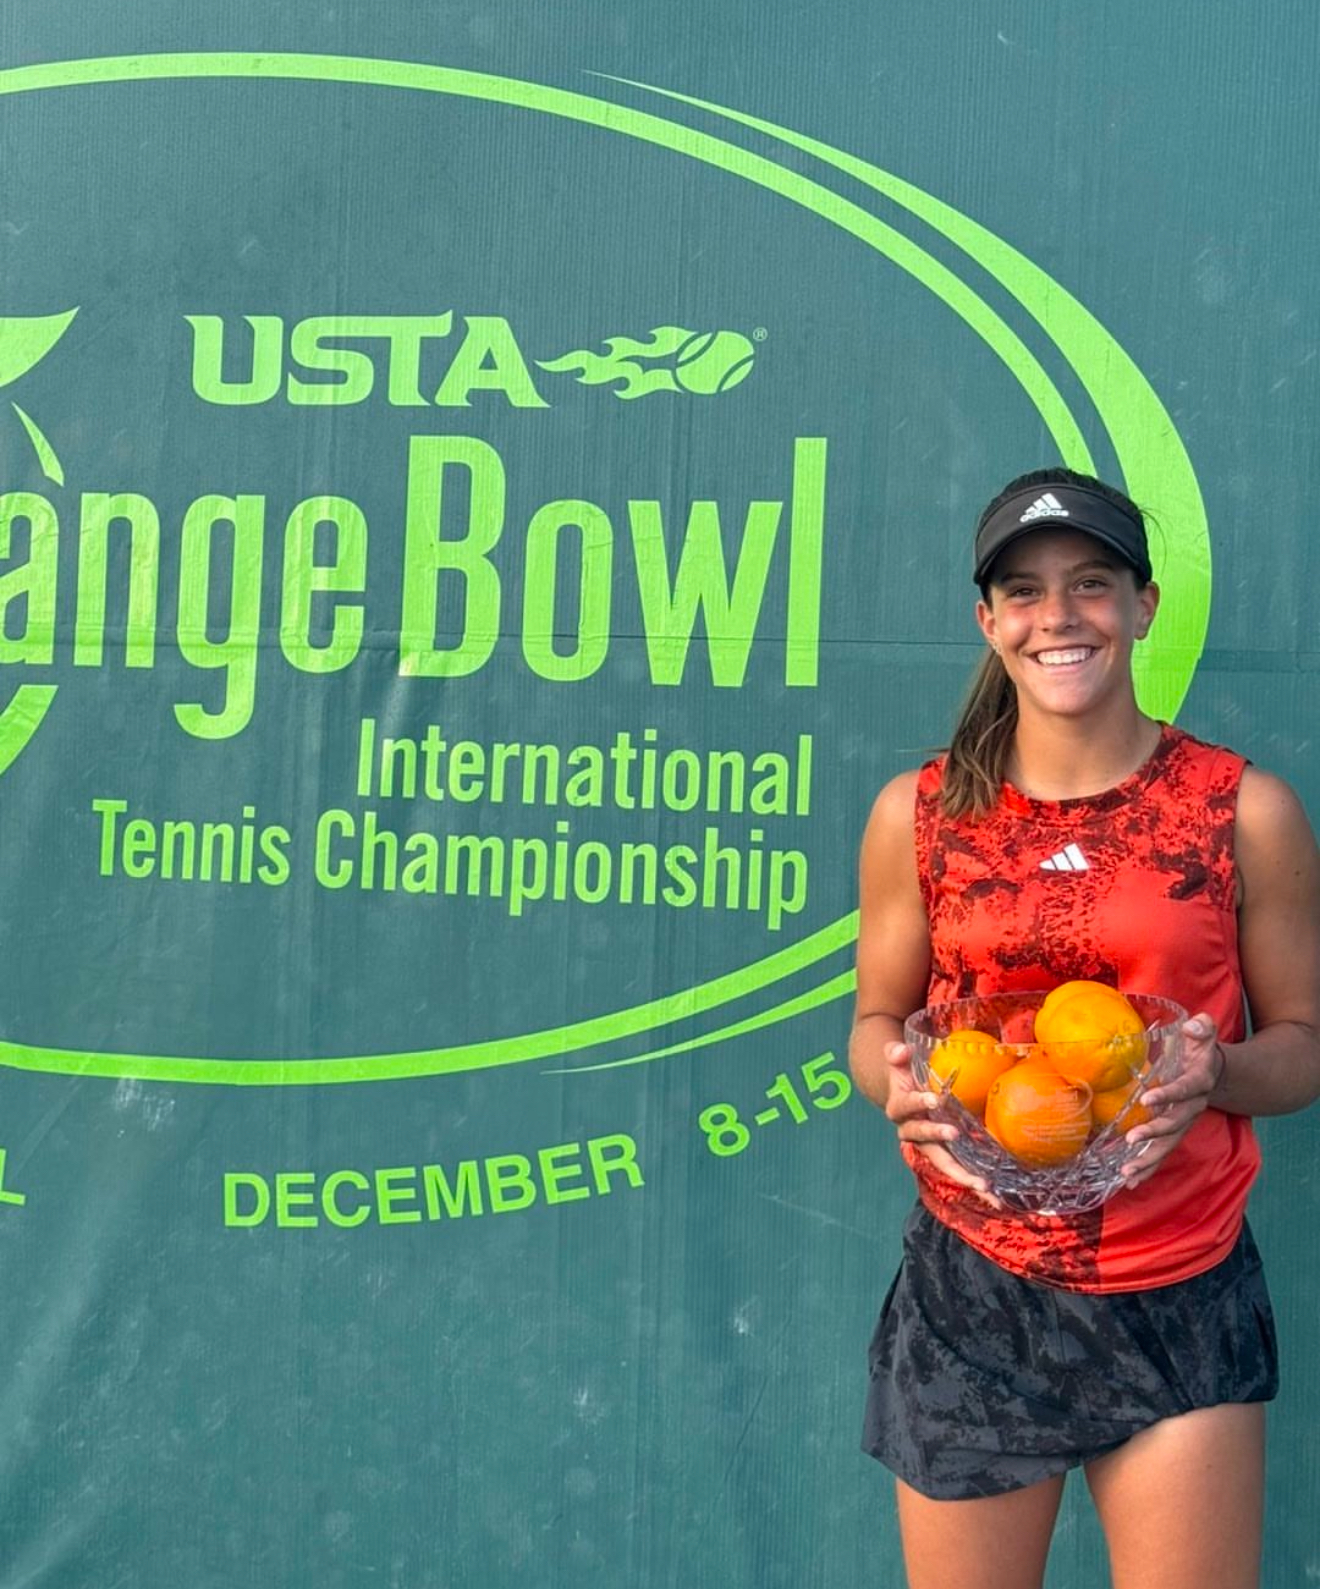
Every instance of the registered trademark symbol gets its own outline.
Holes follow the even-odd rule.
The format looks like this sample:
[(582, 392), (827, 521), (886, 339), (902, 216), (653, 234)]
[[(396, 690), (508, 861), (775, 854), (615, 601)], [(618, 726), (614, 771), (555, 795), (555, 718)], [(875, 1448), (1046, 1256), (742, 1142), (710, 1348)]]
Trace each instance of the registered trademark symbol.
[(758, 326), (753, 330), (752, 335), (753, 341), (762, 342), (767, 339), (769, 334), (767, 328)]

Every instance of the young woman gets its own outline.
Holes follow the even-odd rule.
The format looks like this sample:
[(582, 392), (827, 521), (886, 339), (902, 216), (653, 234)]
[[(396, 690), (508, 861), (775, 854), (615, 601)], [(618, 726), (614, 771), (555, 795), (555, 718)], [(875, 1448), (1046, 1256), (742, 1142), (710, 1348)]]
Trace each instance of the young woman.
[[(877, 798), (862, 845), (857, 1008), (850, 1059), (857, 1084), (893, 1121), (920, 1197), (904, 1229), (904, 1256), (873, 1337), (864, 1447), (896, 1472), (899, 1520), (910, 1589), (1039, 1589), (1066, 1471), (1082, 1466), (1108, 1543), (1114, 1589), (1244, 1589), (1258, 1583), (1263, 1489), (1263, 1403), (1275, 1394), (1277, 1370), (1268, 1294), (1243, 1209), (1260, 1159), (1250, 1117), (1299, 1110), (1320, 1094), (1320, 861), (1306, 815), (1288, 786), (1238, 757), (1143, 715), (1133, 694), (1132, 657), (1159, 608), (1141, 512), (1123, 494), (1085, 475), (1054, 468), (1017, 478), (982, 513), (975, 539), (976, 617), (988, 648), (947, 755), (893, 780)], [(904, 1017), (927, 1003), (1004, 991), (1048, 988), (1075, 978), (1173, 998), (1189, 1011), (1180, 1076), (1146, 1095), (1152, 1118), (1129, 1133), (1147, 1144), (1121, 1191), (1094, 1212), (1066, 1217), (1011, 1214), (945, 1148), (956, 1129), (929, 1118), (936, 1099), (915, 1086), (902, 1036)]]

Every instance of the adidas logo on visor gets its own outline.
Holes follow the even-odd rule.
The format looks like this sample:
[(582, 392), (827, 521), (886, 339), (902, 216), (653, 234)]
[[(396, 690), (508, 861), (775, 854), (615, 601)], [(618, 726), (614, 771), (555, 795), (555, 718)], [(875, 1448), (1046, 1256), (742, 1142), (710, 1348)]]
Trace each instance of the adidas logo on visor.
[(1046, 493), (1035, 501), (1020, 517), (1019, 523), (1027, 523), (1045, 517), (1057, 518), (1070, 517), (1069, 513), (1052, 493)]
[(1076, 843), (1069, 843), (1065, 848), (1047, 859), (1039, 863), (1040, 869), (1059, 872), (1078, 872), (1090, 869), (1089, 862)]

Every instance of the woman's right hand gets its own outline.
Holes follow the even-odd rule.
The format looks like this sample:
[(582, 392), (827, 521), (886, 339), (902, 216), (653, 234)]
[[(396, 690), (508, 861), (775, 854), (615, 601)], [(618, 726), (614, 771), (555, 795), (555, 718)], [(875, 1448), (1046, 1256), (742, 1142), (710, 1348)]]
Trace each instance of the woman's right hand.
[(896, 1126), (898, 1137), (923, 1155), (940, 1174), (973, 1192), (989, 1207), (998, 1210), (1003, 1206), (990, 1191), (987, 1181), (958, 1162), (944, 1145), (959, 1136), (955, 1125), (930, 1118), (940, 1101), (936, 1094), (922, 1089), (911, 1073), (911, 1047), (898, 1041), (884, 1044), (884, 1053), (888, 1068), (888, 1087), (885, 1113)]

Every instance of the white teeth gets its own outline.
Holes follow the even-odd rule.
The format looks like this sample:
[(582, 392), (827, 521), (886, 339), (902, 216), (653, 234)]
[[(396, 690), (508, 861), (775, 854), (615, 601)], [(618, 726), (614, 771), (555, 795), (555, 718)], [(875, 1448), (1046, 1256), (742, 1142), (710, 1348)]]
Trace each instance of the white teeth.
[(1036, 660), (1046, 666), (1057, 666), (1083, 662), (1090, 654), (1090, 648), (1082, 648), (1063, 651), (1054, 651), (1038, 653)]

